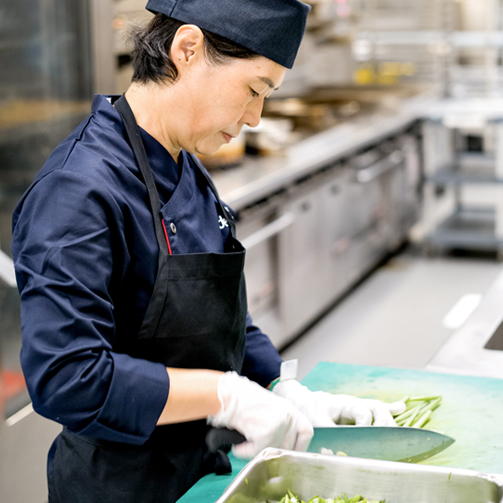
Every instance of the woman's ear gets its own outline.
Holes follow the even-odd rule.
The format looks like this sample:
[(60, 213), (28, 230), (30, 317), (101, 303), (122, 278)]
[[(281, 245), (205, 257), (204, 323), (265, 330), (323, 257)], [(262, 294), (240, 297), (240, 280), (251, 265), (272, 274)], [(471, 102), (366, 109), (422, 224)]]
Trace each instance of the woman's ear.
[(171, 57), (173, 62), (177, 68), (179, 73), (183, 73), (184, 68), (201, 59), (204, 54), (204, 36), (200, 28), (195, 25), (183, 25), (178, 30), (173, 40), (171, 48)]

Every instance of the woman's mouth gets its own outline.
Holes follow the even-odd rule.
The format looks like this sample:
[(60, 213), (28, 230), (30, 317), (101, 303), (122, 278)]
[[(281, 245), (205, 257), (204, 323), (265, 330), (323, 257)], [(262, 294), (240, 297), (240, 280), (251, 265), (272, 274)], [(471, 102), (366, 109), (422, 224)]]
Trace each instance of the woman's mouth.
[(231, 135), (226, 133), (222, 132), (222, 134), (226, 143), (228, 143), (235, 137)]

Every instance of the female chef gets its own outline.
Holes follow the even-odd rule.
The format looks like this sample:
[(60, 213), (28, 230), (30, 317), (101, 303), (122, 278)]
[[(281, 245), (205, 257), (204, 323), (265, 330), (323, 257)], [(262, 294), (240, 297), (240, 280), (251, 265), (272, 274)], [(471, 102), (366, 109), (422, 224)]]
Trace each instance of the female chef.
[(48, 468), (50, 503), (139, 502), (174, 502), (203, 475), (215, 469), (215, 457), (204, 442), (210, 426), (223, 426), (240, 431), (248, 441), (234, 447), (235, 455), (249, 459), (267, 446), (306, 450), (315, 425), (327, 425), (346, 417), (363, 424), (394, 424), (387, 404), (309, 391), (293, 379), (280, 382), (272, 392), (266, 389), (279, 376), (281, 360), (276, 350), (247, 314), (243, 269), (245, 252), (235, 235), (234, 214), (219, 198), (210, 177), (192, 154), (212, 154), (237, 135), (244, 125), (257, 126), (264, 101), (282, 82), (287, 68), (291, 68), (304, 32), (309, 7), (297, 0), (149, 0), (147, 8), (156, 14), (150, 24), (134, 34), (133, 83), (123, 97), (96, 96), (90, 116), (53, 152), (14, 212), (12, 247), (22, 305), (23, 348), (20, 357), (35, 411), (65, 426), (50, 450)]

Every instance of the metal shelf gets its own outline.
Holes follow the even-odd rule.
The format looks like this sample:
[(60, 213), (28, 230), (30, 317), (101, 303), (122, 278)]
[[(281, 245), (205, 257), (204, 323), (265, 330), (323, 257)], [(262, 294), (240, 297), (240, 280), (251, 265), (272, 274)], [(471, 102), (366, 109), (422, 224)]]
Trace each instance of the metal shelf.
[[(477, 184), (503, 184), (503, 178), (499, 178), (495, 174), (494, 166), (495, 160), (493, 156), (486, 156), (482, 154), (468, 154), (470, 155), (461, 156), (454, 162), (446, 165), (430, 175), (425, 176), (425, 182), (431, 182), (437, 185), (454, 185)], [(466, 164), (466, 160), (470, 161), (469, 165)]]
[(434, 230), (426, 239), (426, 244), (437, 246), (468, 248), (483, 250), (493, 250), (503, 246), (503, 239), (497, 239), (495, 235), (495, 211), (491, 208), (463, 208), (451, 215)]
[(447, 44), (450, 46), (461, 48), (484, 47), (503, 47), (503, 31), (459, 31), (449, 33), (443, 30), (413, 30), (409, 31), (393, 30), (387, 31), (376, 31), (372, 32), (372, 40), (374, 44), (381, 45), (418, 45)]
[[(426, 234), (425, 246), (458, 248), (470, 250), (496, 251), (503, 260), (503, 127), (500, 101), (489, 100), (473, 101), (462, 113), (458, 106), (451, 108), (448, 101), (436, 110), (434, 115), (423, 123), (424, 169), (424, 200), (423, 223)], [(474, 130), (483, 140), (480, 146), (481, 152), (467, 152), (463, 135), (468, 135)], [(440, 198), (437, 189), (440, 185), (447, 189)], [(450, 215), (439, 223), (446, 210), (450, 210)], [(466, 130), (460, 126), (469, 124), (473, 125)]]

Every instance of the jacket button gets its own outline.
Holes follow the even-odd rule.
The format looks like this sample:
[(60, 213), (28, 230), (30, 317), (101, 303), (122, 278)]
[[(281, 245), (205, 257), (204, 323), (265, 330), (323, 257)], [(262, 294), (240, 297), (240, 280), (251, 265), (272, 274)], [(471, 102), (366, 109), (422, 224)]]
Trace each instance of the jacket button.
[(233, 220), (234, 220), (234, 218), (233, 214), (232, 214), (227, 206), (224, 207), (229, 217)]
[(176, 224), (172, 223), (170, 224), (170, 228), (173, 234), (176, 234), (177, 230), (175, 225)]

